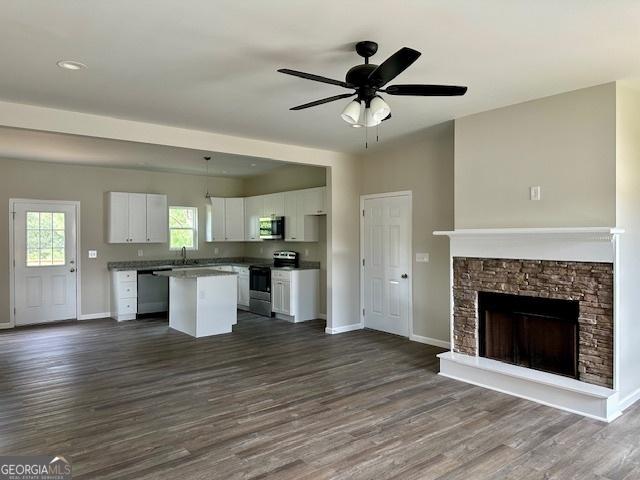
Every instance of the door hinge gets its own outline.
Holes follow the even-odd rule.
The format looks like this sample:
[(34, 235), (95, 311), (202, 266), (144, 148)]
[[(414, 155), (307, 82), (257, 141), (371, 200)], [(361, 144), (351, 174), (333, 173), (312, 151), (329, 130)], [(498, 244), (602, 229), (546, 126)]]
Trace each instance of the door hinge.
[(12, 213), (12, 217), (15, 222), (16, 213), (14, 210)]
[(362, 259), (362, 265), (364, 268), (365, 264), (365, 259)]
[(362, 213), (363, 218), (365, 215), (365, 211), (363, 208)]
[(362, 315), (365, 316), (365, 310), (363, 307), (362, 311)]

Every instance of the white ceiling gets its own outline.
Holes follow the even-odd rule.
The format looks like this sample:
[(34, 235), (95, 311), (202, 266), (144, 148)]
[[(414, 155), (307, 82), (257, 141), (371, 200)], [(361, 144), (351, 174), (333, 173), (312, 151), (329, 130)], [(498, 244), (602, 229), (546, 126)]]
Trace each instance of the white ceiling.
[[(412, 67), (396, 79), (396, 83), (444, 83), (469, 85), (468, 95), (460, 98), (428, 98), (388, 97), (394, 118), (382, 125), (382, 140), (400, 136), (443, 121), (500, 106), (624, 78), (640, 76), (640, 2), (636, 0), (367, 0), (272, 0), (268, 1), (208, 0), (91, 0), (55, 2), (48, 0), (0, 0), (0, 99), (54, 107), (342, 151), (359, 151), (363, 145), (362, 130), (350, 129), (338, 116), (346, 100), (294, 113), (288, 107), (344, 92), (341, 88), (277, 74), (276, 68), (286, 67), (342, 79), (347, 70), (361, 60), (351, 49), (356, 40), (371, 39), (381, 43), (376, 64), (402, 46), (411, 46), (424, 54)], [(76, 60), (88, 64), (88, 71), (67, 72), (54, 66), (59, 59)]]
[(246, 177), (259, 175), (287, 165), (283, 162), (262, 158), (203, 151), (149, 144), (20, 129), (0, 127), (0, 158), (112, 167), (117, 167), (190, 174), (204, 175), (208, 171), (204, 156), (211, 156), (209, 163), (209, 176)]

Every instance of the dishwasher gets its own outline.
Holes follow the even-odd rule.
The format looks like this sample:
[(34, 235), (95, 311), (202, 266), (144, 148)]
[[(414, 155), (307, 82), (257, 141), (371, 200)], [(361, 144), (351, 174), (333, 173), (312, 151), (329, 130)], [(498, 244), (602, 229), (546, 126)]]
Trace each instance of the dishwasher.
[(138, 307), (137, 312), (139, 315), (168, 312), (169, 304), (169, 277), (154, 276), (152, 272), (171, 270), (170, 268), (157, 268), (159, 269), (139, 270), (137, 276), (137, 295)]

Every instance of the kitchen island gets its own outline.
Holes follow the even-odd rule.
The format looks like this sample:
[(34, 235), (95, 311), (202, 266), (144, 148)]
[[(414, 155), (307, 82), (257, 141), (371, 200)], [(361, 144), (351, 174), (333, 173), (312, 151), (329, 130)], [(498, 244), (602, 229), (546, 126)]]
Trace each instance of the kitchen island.
[(215, 270), (210, 268), (190, 268), (190, 269), (154, 272), (154, 275), (169, 277), (169, 327), (197, 338), (231, 332), (233, 325), (237, 323), (237, 274), (233, 272)]

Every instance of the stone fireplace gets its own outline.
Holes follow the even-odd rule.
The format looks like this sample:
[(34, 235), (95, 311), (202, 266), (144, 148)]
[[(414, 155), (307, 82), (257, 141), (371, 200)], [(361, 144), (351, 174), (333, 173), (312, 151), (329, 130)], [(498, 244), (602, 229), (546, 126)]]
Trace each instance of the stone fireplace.
[[(453, 351), (475, 356), (481, 355), (480, 326), (486, 326), (487, 314), (479, 309), (479, 297), (488, 292), (510, 293), (509, 308), (515, 312), (521, 312), (520, 325), (514, 325), (513, 334), (527, 335), (528, 347), (537, 348), (530, 342), (539, 336), (539, 328), (545, 328), (544, 336), (537, 342), (558, 340), (556, 351), (555, 359), (566, 361), (568, 356), (576, 356), (577, 370), (572, 376), (586, 382), (611, 388), (613, 384), (613, 264), (601, 262), (581, 262), (453, 257)], [(576, 313), (573, 331), (577, 330), (577, 345), (568, 338), (558, 338), (568, 329), (563, 329), (570, 321), (566, 312), (574, 301)], [(554, 299), (569, 302), (560, 306), (552, 307)], [(535, 307), (532, 303), (541, 304), (532, 300), (547, 300), (546, 304)], [(541, 362), (553, 363), (554, 358), (548, 355), (548, 361), (540, 357)], [(550, 321), (564, 315), (564, 321)], [(532, 319), (524, 320), (527, 312)], [(552, 366), (540, 370), (552, 371)], [(528, 326), (530, 333), (522, 331)], [(484, 313), (481, 323), (478, 317)], [(547, 314), (544, 320), (539, 316)], [(498, 310), (505, 311), (504, 306)]]
[(440, 373), (445, 376), (518, 396), (609, 422), (620, 414), (616, 382), (616, 307), (617, 237), (623, 231), (612, 228), (583, 228), (456, 230), (452, 232), (433, 232), (450, 237), (451, 265), (451, 351), (440, 355)]

